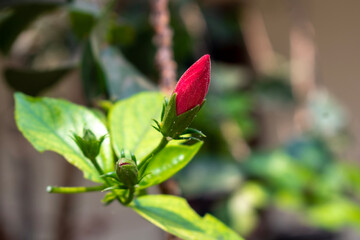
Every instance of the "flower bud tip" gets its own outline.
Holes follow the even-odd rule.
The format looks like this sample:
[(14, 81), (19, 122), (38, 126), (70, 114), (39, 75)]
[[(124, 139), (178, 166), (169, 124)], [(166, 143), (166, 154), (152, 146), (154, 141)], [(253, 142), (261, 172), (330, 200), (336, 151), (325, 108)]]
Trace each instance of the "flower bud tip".
[(190, 110), (198, 105), (201, 105), (203, 102), (207, 93), (210, 81), (210, 74), (211, 68), (210, 55), (206, 54), (197, 61), (182, 75), (175, 88), (174, 93), (177, 93), (176, 100), (176, 114), (179, 115)]

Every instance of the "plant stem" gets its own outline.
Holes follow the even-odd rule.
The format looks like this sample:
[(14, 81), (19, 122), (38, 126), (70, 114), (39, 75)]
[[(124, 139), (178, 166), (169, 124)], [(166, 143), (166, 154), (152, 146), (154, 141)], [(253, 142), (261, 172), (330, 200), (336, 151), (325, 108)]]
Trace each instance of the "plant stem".
[(47, 188), (47, 192), (50, 193), (56, 193), (67, 194), (82, 193), (98, 191), (104, 190), (103, 189), (107, 186), (103, 185), (98, 185), (100, 186), (84, 187), (64, 187), (48, 186)]
[(125, 201), (123, 202), (121, 203), (126, 206), (127, 205), (132, 201), (134, 197), (134, 193), (135, 191), (134, 187), (130, 187), (132, 188), (129, 188), (129, 192), (127, 197)]
[[(103, 171), (97, 162), (95, 158), (94, 159), (90, 159), (93, 164), (100, 175), (104, 175), (104, 172)], [(120, 195), (119, 197), (113, 189), (112, 191), (116, 196), (116, 198), (120, 203), (124, 204), (123, 201), (122, 202)], [(109, 182), (107, 178), (104, 178), (104, 180), (105, 182), (108, 187), (112, 186), (111, 182)], [(132, 200), (131, 198), (130, 202)]]
[(158, 146), (150, 153), (144, 158), (138, 166), (139, 171), (141, 176), (150, 159), (156, 154), (162, 150), (168, 143), (169, 141), (165, 138), (167, 137), (163, 137)]
[(97, 162), (95, 158), (91, 159), (90, 159), (93, 164), (100, 175), (104, 175), (104, 172), (103, 171)]
[[(100, 175), (104, 175), (104, 172), (103, 171), (97, 162), (95, 158), (91, 159), (90, 159), (93, 164), (95, 167), (99, 174)], [(108, 186), (109, 187), (113, 185), (107, 180), (109, 179), (105, 178), (104, 178), (104, 180)]]

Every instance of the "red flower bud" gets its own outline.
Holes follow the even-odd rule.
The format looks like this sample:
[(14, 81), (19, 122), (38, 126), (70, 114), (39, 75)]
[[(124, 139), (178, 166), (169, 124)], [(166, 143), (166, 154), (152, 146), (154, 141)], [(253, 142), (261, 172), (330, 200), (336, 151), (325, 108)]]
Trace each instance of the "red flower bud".
[(210, 56), (207, 54), (202, 57), (196, 62), (182, 75), (175, 88), (174, 93), (177, 93), (176, 100), (176, 114), (179, 115), (188, 111), (197, 106), (202, 104), (207, 93), (210, 81), (210, 73), (211, 67), (210, 60)]

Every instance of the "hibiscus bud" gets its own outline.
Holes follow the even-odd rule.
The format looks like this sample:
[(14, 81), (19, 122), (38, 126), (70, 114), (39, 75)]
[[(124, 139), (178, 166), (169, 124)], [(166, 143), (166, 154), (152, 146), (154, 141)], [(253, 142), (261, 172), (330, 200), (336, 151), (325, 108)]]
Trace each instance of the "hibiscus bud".
[(176, 93), (176, 114), (179, 115), (186, 112), (191, 109), (198, 105), (201, 105), (203, 102), (207, 93), (210, 81), (210, 73), (211, 67), (210, 60), (210, 56), (207, 54), (202, 57), (196, 62), (182, 75), (175, 88), (174, 93)]
[(120, 181), (129, 187), (132, 187), (138, 183), (138, 170), (136, 165), (133, 160), (124, 158), (121, 158), (116, 164), (116, 172)]
[(101, 145), (105, 138), (105, 135), (101, 137), (98, 139), (93, 132), (89, 129), (84, 128), (82, 137), (76, 134), (73, 134), (73, 139), (76, 143), (84, 155), (86, 157), (92, 160), (94, 160), (99, 153)]
[(155, 128), (163, 134), (163, 136), (168, 137), (172, 139), (176, 138), (184, 132), (196, 116), (203, 103), (208, 90), (210, 79), (210, 55), (204, 55), (187, 70), (182, 76), (178, 82), (172, 95), (169, 102), (165, 102), (161, 116), (161, 124), (155, 121), (156, 125)]

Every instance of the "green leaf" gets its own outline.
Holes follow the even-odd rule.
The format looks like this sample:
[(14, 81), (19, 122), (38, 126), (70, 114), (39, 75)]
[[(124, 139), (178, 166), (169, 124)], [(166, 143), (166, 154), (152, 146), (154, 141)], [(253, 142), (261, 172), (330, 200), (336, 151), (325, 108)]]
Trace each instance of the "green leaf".
[(353, 202), (346, 199), (338, 198), (331, 201), (326, 202), (322, 204), (314, 205), (307, 209), (306, 216), (310, 222), (316, 225), (326, 229), (333, 230), (339, 230), (342, 228), (351, 226), (355, 229), (359, 229), (360, 225), (360, 208), (358, 203)]
[(105, 82), (105, 78), (103, 70), (96, 59), (94, 53), (91, 42), (90, 41), (86, 41), (83, 52), (81, 60), (81, 76), (83, 88), (88, 101), (90, 101), (100, 95), (106, 91)]
[[(56, 152), (66, 158), (69, 162), (84, 172), (84, 177), (92, 181), (99, 182), (103, 182), (92, 163), (84, 157), (81, 151), (71, 137), (72, 133), (81, 135), (84, 127), (91, 129), (95, 134), (98, 137), (108, 134), (106, 127), (103, 123), (92, 111), (80, 106), (70, 103), (66, 101), (48, 98), (33, 98), (20, 93), (15, 93), (15, 99), (16, 103), (15, 110), (15, 117), (17, 125), (19, 129), (27, 139), (38, 151), (42, 152), (48, 150)], [(112, 153), (109, 138), (106, 138), (102, 144), (99, 156), (97, 158), (98, 163), (103, 168), (105, 172), (113, 171), (114, 167)]]
[(164, 98), (162, 94), (155, 92), (144, 92), (127, 99), (117, 102), (109, 112), (109, 124), (113, 147), (117, 155), (120, 156), (120, 150), (125, 149), (133, 152), (138, 160), (140, 160), (152, 151), (159, 143), (162, 137), (162, 135), (154, 129), (152, 127), (153, 119), (159, 120), (161, 112), (163, 99)]
[(60, 80), (64, 76), (72, 70), (74, 69), (74, 66), (68, 66), (50, 70), (38, 70), (15, 68), (11, 67), (5, 68), (4, 73), (5, 79), (8, 85), (14, 89), (22, 92), (32, 96), (36, 96), (42, 91), (50, 87)]
[(258, 223), (258, 215), (257, 210), (264, 207), (268, 204), (268, 196), (265, 188), (259, 183), (251, 181), (246, 181), (239, 189), (232, 193), (228, 200), (226, 204), (226, 210), (224, 209), (231, 224), (231, 227), (235, 229), (242, 234), (248, 234), (254, 230)]
[(106, 39), (108, 32), (109, 25), (112, 22), (111, 15), (103, 18), (95, 27), (90, 37), (91, 45), (95, 60), (103, 73), (110, 99), (117, 100), (129, 97), (136, 93), (143, 91), (155, 90), (156, 89), (147, 78), (146, 78), (124, 58), (119, 49), (114, 46), (109, 45)]
[(147, 174), (139, 184), (140, 188), (146, 188), (160, 183), (168, 179), (175, 174), (189, 163), (190, 161), (199, 150), (203, 143), (204, 142), (198, 142), (195, 144), (190, 146), (186, 145), (178, 145), (168, 146), (161, 151), (152, 158), (149, 163), (144, 174)]
[(211, 154), (211, 155), (196, 156), (196, 161), (191, 162), (186, 168), (176, 175), (176, 179), (182, 191), (183, 195), (191, 197), (202, 197), (205, 195), (221, 195), (230, 193), (239, 187), (242, 179), (241, 173), (237, 163), (228, 159), (222, 155)]
[(289, 80), (284, 77), (272, 76), (263, 76), (262, 78), (258, 79), (257, 83), (255, 86), (255, 93), (262, 99), (266, 101), (272, 101), (272, 102), (276, 101), (286, 103), (294, 103), (295, 100), (292, 92), (290, 83), (288, 82)]
[(204, 225), (206, 226), (207, 233), (209, 236), (213, 236), (214, 238), (218, 240), (233, 239), (243, 239), (222, 222), (210, 214), (206, 214), (203, 218)]
[(130, 205), (136, 212), (146, 219), (160, 228), (176, 236), (186, 240), (193, 240), (197, 239), (206, 240), (215, 240), (219, 239), (238, 240), (243, 239), (229, 228), (214, 217), (210, 215), (207, 215), (203, 218), (198, 215), (188, 204), (185, 199), (179, 197), (166, 195), (147, 195), (138, 198)]
[(89, 36), (90, 33), (100, 15), (100, 9), (95, 5), (97, 4), (85, 1), (76, 1), (70, 5), (69, 8), (69, 16), (72, 28), (74, 32), (78, 38), (83, 39)]
[(44, 13), (54, 9), (59, 6), (59, 2), (50, 2), (46, 3), (45, 2), (41, 3), (34, 3), (26, 4), (24, 3), (16, 5), (12, 8), (11, 14), (0, 22), (0, 50), (3, 54), (7, 54), (10, 50), (14, 42), (23, 30), (27, 28), (37, 17)]
[(121, 21), (116, 21), (116, 19), (112, 19), (114, 20), (109, 23), (109, 29), (107, 35), (107, 41), (112, 45), (117, 45), (124, 46), (128, 45), (132, 43), (135, 37), (135, 30), (131, 25), (124, 23)]
[(155, 87), (135, 68), (126, 60), (118, 49), (114, 47), (110, 46), (105, 49), (103, 49), (99, 57), (99, 61), (104, 71), (105, 77), (107, 84), (107, 89), (109, 93), (110, 99), (120, 99), (129, 97), (134, 94), (142, 91), (155, 90)]

